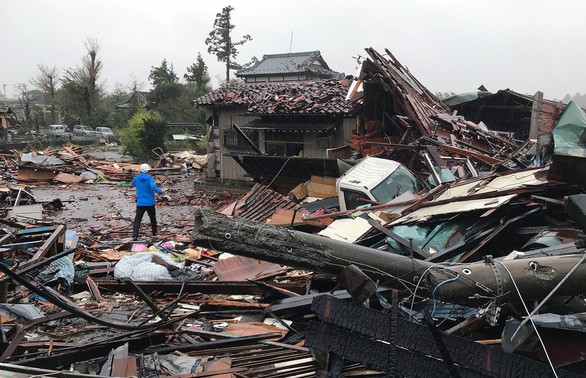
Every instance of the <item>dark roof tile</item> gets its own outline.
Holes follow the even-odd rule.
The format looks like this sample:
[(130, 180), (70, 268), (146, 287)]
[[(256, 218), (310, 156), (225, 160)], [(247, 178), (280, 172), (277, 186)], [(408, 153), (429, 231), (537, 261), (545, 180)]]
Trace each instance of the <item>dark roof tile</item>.
[(345, 99), (349, 84), (348, 80), (326, 80), (320, 81), (270, 83), (233, 83), (193, 100), (194, 105), (201, 106), (215, 106), (248, 105), (247, 111), (252, 114), (337, 114), (348, 115), (354, 113), (355, 105)]

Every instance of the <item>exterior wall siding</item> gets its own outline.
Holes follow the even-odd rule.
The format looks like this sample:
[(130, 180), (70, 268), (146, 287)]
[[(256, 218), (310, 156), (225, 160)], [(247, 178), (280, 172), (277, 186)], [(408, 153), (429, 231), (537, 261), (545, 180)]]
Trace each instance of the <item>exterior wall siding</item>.
[[(217, 110), (218, 118), (218, 122), (220, 129), (220, 148), (221, 156), (220, 179), (231, 179), (240, 180), (245, 179), (246, 172), (236, 163), (232, 157), (223, 155), (230, 152), (228, 148), (224, 146), (224, 132), (232, 130), (232, 123), (241, 126), (257, 118), (256, 116), (243, 116), (242, 114), (246, 111), (246, 107), (226, 107)], [(208, 155), (208, 177), (216, 177), (213, 167), (213, 164), (210, 164), (210, 155)], [(213, 116), (213, 112), (211, 108), (207, 108), (206, 113), (207, 117)]]
[[(224, 145), (224, 136), (226, 131), (231, 131), (233, 122), (238, 126), (242, 126), (251, 121), (260, 117), (243, 115), (246, 110), (246, 106), (241, 107), (229, 107), (217, 108), (218, 120), (220, 131), (219, 139), (221, 156), (220, 179), (237, 180), (248, 179), (245, 172), (236, 162), (232, 157), (224, 155), (230, 152), (230, 149)], [(321, 146), (317, 139), (326, 137), (326, 133), (312, 132), (303, 132), (304, 156), (315, 158), (326, 158), (326, 147)], [(334, 132), (331, 142), (334, 144), (329, 147), (340, 147), (346, 145), (346, 140), (350, 140), (352, 131), (355, 126), (355, 117), (343, 119), (342, 124), (338, 126)], [(213, 164), (214, 158), (213, 153), (208, 153), (208, 177), (216, 177)], [(258, 135), (259, 147), (265, 153), (265, 135), (261, 130)], [(207, 118), (213, 116), (213, 109), (208, 107), (206, 111)], [(209, 144), (211, 148), (212, 141), (210, 139)]]

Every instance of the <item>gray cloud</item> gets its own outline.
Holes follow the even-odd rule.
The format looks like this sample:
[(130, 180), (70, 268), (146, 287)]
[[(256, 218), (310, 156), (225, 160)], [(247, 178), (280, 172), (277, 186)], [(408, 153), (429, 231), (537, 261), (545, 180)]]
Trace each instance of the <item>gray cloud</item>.
[(382, 52), (386, 47), (432, 91), (468, 92), (483, 84), (490, 90), (509, 88), (526, 94), (542, 90), (548, 98), (561, 98), (564, 94), (585, 91), (586, 73), (582, 66), (586, 58), (586, 50), (582, 47), (586, 32), (582, 24), (586, 9), (586, 3), (563, 0), (555, 2), (528, 0), (507, 1), (503, 0), (480, 1), (364, 0), (359, 2), (324, 0), (317, 1), (239, 0), (223, 3), (186, 0), (155, 1), (109, 0), (86, 1), (70, 0), (48, 1), (20, 0), (12, 2), (3, 14), (3, 56), (0, 60), (0, 84), (6, 84), (9, 95), (14, 84), (27, 81), (37, 73), (37, 65), (58, 66), (61, 70), (78, 65), (84, 52), (83, 40), (94, 37), (101, 45), (105, 81), (110, 91), (116, 83), (129, 84), (133, 76), (144, 83), (147, 89), (149, 69), (165, 59), (172, 64), (180, 78), (200, 51), (209, 68), (212, 78), (223, 77), (223, 66), (207, 53), (204, 41), (212, 26), (215, 14), (228, 4), (233, 5), (234, 36), (249, 34), (254, 38), (240, 49), (239, 61), (247, 61), (253, 56), (260, 58), (263, 54), (288, 52), (293, 31), (292, 51), (320, 50), (332, 69), (350, 74), (355, 73), (356, 63), (352, 56), (364, 55), (364, 48), (371, 46)]

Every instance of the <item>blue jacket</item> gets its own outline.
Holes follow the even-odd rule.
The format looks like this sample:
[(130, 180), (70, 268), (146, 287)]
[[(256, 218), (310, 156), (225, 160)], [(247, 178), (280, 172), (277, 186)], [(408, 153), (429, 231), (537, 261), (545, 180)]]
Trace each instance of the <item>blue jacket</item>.
[(155, 182), (152, 176), (151, 176), (146, 173), (142, 172), (132, 180), (131, 184), (136, 187), (137, 206), (151, 206), (155, 205), (155, 199), (154, 192), (161, 194), (162, 190), (156, 186)]

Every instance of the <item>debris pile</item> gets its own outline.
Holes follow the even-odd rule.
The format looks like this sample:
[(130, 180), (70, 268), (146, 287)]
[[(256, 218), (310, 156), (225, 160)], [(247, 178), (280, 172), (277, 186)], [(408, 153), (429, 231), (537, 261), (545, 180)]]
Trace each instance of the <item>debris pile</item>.
[[(533, 141), (518, 140), (461, 117), (427, 90), (388, 50), (384, 56), (368, 48), (369, 57), (344, 99), (328, 90), (328, 82), (275, 84), (275, 93), (255, 91), (255, 84), (233, 93), (228, 86), (204, 101), (235, 101), (238, 92), (251, 113), (327, 111), (341, 105), (361, 113), (349, 144), (354, 159), (337, 162), (296, 157), (290, 165), (312, 173), (310, 179), (284, 194), (259, 183), (244, 195), (209, 189), (202, 181), (193, 181), (204, 165), (190, 153), (161, 158), (152, 172), (171, 189), (159, 206), (163, 231), (157, 238), (129, 239), (131, 218), (112, 204), (100, 218), (102, 224), (74, 230), (42, 218), (31, 222), (2, 217), (1, 252), (0, 368), (23, 376), (67, 373), (137, 377), (188, 376), (262, 377), (365, 376), (575, 377), (584, 375), (586, 294), (583, 282), (586, 275), (586, 181), (582, 172), (584, 161), (583, 135), (585, 112), (570, 103), (549, 135)], [(32, 183), (90, 181), (112, 186), (130, 198), (131, 164), (86, 158), (75, 146), (63, 150), (7, 156), (3, 175)], [(8, 207), (39, 203), (26, 187), (11, 185), (1, 192)], [(295, 86), (313, 86), (315, 96), (295, 96)], [(331, 175), (313, 174), (315, 166), (329, 164)], [(287, 172), (287, 156), (277, 172)], [(92, 185), (70, 184), (77, 191)], [(84, 171), (97, 175), (92, 180), (83, 176)], [(187, 180), (191, 189), (180, 186)]]
[[(366, 49), (371, 59), (364, 61), (360, 75), (350, 88), (348, 98), (362, 106), (362, 114), (349, 144), (359, 161), (334, 181), (325, 177), (319, 178), (330, 198), (308, 198), (306, 188), (319, 180), (313, 179), (289, 192), (290, 204), (259, 184), (246, 196), (261, 202), (241, 201), (239, 214), (232, 207), (226, 213), (238, 218), (203, 210), (196, 212), (194, 243), (243, 256), (283, 264), (330, 277), (354, 300), (350, 303), (329, 295), (309, 298), (303, 304), (283, 313), (291, 317), (315, 313), (319, 319), (305, 324), (305, 345), (314, 349), (314, 357), (328, 362), (321, 366), (324, 376), (342, 376), (341, 369), (355, 363), (380, 371), (383, 375), (426, 376), (433, 370), (440, 376), (580, 376), (585, 373), (582, 356), (586, 349), (583, 339), (586, 291), (581, 284), (586, 273), (585, 207), (584, 149), (581, 143), (585, 112), (569, 103), (549, 138), (541, 135), (536, 142), (516, 140), (458, 116), (425, 88), (386, 50), (387, 59), (372, 49)], [(279, 217), (275, 224), (270, 217), (257, 216), (263, 209)], [(395, 160), (390, 165), (372, 156)]]

